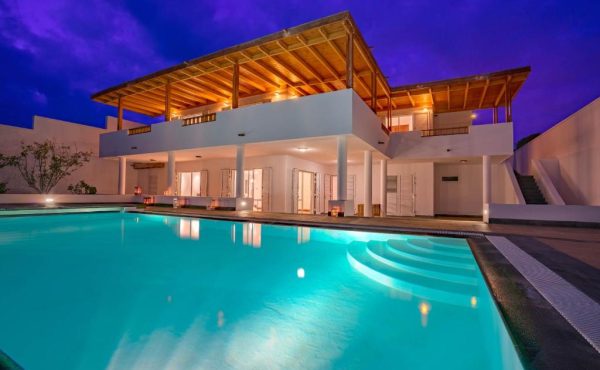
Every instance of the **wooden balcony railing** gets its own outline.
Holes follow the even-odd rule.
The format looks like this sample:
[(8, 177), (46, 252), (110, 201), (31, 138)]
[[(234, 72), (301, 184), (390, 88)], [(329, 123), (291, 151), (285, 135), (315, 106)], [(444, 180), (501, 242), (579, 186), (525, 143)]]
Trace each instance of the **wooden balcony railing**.
[(469, 132), (469, 126), (465, 126), (461, 127), (443, 128), (423, 130), (421, 132), (421, 137), (425, 137), (438, 136), (447, 135), (468, 134)]
[(128, 129), (128, 135), (135, 135), (142, 134), (146, 133), (151, 132), (151, 126), (147, 125), (149, 126), (144, 126)]
[(381, 126), (382, 130), (388, 135), (390, 134), (390, 131), (388, 127), (382, 123)]
[(183, 121), (182, 126), (186, 126), (204, 123), (209, 122), (216, 121), (216, 113), (210, 113), (206, 114), (201, 115), (184, 118), (183, 117)]

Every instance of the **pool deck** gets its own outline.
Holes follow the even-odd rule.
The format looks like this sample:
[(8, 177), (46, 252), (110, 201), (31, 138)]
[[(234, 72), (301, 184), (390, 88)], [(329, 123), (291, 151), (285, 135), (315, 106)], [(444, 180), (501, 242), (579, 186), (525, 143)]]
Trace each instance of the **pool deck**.
[[(243, 211), (218, 211), (184, 208), (176, 209), (165, 207), (149, 207), (135, 210), (139, 212), (250, 222), (348, 229), (371, 231), (411, 233), (454, 236), (467, 238), (501, 312), (512, 333), (526, 368), (560, 369), (567, 368), (600, 368), (600, 354), (566, 318), (565, 312), (545, 299), (545, 293), (532, 285), (532, 277), (519, 271), (489, 239), (505, 239), (556, 275), (570, 286), (571, 292), (566, 292), (565, 297), (570, 297), (573, 292), (589, 297), (593, 305), (600, 305), (600, 229), (587, 228), (510, 224), (486, 224), (477, 218), (443, 217), (330, 217), (322, 215), (307, 215)], [(600, 331), (600, 316), (595, 325), (591, 331)]]

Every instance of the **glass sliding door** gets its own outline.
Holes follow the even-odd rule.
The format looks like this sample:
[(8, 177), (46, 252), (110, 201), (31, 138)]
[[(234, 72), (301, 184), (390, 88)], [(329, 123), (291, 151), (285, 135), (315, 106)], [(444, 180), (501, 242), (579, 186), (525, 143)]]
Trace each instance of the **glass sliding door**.
[(192, 172), (179, 172), (177, 176), (177, 180), (178, 184), (177, 189), (177, 194), (181, 196), (207, 196), (208, 172), (209, 171), (203, 170), (202, 171)]

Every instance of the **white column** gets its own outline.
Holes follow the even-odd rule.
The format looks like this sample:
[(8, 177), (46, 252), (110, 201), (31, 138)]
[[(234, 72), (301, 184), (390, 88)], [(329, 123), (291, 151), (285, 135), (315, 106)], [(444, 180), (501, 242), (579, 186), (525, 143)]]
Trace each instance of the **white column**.
[(382, 158), (380, 165), (380, 197), (381, 217), (385, 217), (387, 213), (387, 160)]
[(346, 200), (347, 194), (347, 137), (343, 135), (337, 136), (337, 194), (338, 200)]
[(118, 176), (119, 174), (118, 181), (118, 194), (123, 195), (125, 195), (126, 189), (126, 158), (121, 156), (120, 158), (119, 156), (119, 171)]
[(364, 217), (372, 217), (372, 153), (369, 149), (364, 152), (364, 213)]
[(243, 198), (244, 174), (244, 144), (238, 144), (236, 148), (236, 198)]
[(167, 194), (170, 195), (175, 195), (176, 191), (176, 187), (175, 176), (176, 178), (175, 169), (175, 154), (173, 151), (169, 151), (168, 153), (167, 172)]
[(483, 207), (491, 202), (491, 163), (489, 154), (482, 157), (482, 176), (483, 192), (482, 190), (483, 196)]

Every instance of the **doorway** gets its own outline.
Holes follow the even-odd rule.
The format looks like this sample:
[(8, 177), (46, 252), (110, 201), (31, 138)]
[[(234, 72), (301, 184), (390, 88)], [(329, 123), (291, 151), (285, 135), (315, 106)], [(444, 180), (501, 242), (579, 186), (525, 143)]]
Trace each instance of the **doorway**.
[(408, 174), (410, 175), (392, 176), (388, 176), (386, 184), (387, 194), (387, 214), (393, 216), (415, 216), (416, 212), (416, 178), (414, 174)]
[(270, 211), (271, 175), (271, 168), (255, 168), (255, 169), (244, 170), (244, 197), (253, 199), (253, 211)]
[(316, 197), (316, 173), (312, 172), (294, 169), (293, 178), (295, 201), (295, 213), (306, 214), (312, 214), (316, 213), (315, 205), (317, 204)]
[[(253, 198), (253, 211), (271, 211), (271, 196), (272, 170), (269, 166), (264, 168), (259, 168), (244, 170), (243, 197), (249, 198)], [(221, 169), (221, 197), (235, 197), (237, 171), (234, 169)]]

